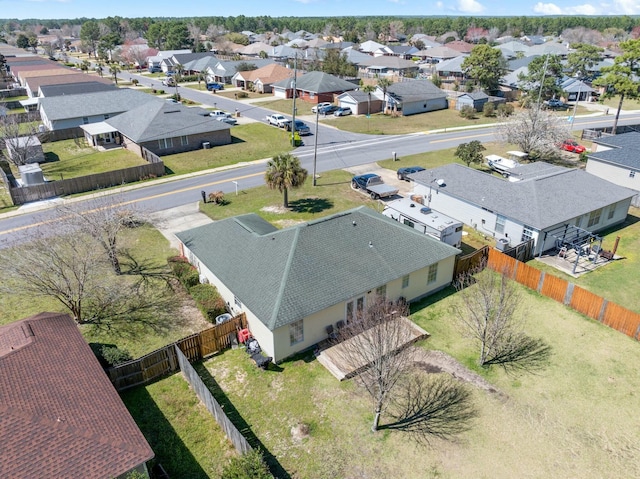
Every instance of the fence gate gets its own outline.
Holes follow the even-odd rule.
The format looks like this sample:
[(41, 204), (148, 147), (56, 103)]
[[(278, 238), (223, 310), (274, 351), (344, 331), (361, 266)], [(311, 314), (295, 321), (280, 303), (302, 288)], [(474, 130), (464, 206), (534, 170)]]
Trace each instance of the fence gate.
[(531, 239), (526, 242), (520, 244), (510, 249), (506, 249), (503, 253), (517, 260), (522, 262), (526, 262), (534, 258), (534, 239)]

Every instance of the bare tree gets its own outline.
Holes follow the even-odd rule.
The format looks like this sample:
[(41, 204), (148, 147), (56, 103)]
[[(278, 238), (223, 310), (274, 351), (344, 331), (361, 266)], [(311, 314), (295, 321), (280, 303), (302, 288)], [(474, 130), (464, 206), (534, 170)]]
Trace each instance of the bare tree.
[(565, 120), (551, 112), (534, 106), (512, 115), (508, 118), (501, 118), (495, 133), (497, 139), (502, 142), (516, 145), (531, 156), (550, 157), (557, 155), (557, 144), (571, 136), (570, 128)]
[(482, 267), (462, 274), (455, 281), (459, 299), (452, 308), (463, 333), (478, 343), (479, 349), (478, 363), (482, 366), (500, 365), (509, 370), (533, 370), (541, 368), (550, 357), (551, 349), (543, 340), (529, 337), (524, 331), (525, 320), (523, 314), (517, 310), (522, 299), (513, 281), (508, 278), (506, 274), (498, 274), (488, 271), (481, 271)]
[(40, 151), (36, 147), (45, 139), (43, 134), (38, 133), (38, 122), (34, 113), (29, 113), (26, 122), (19, 122), (17, 115), (0, 115), (0, 149), (6, 146), (7, 160), (15, 166), (20, 166), (34, 161)]
[(192, 40), (193, 44), (194, 51), (197, 52), (199, 51), (199, 45), (201, 41), (201, 37), (202, 31), (200, 27), (192, 22), (187, 23), (187, 29), (189, 33), (189, 38)]
[(477, 416), (477, 411), (473, 404), (470, 390), (458, 381), (444, 374), (432, 375), (418, 371), (401, 383), (398, 393), (394, 398), (390, 413), (396, 421), (380, 427), (384, 429), (399, 430), (412, 434), (418, 442), (428, 445), (432, 438), (450, 440), (455, 436), (470, 429), (472, 424), (472, 420)]
[(389, 404), (389, 399), (392, 391), (402, 376), (410, 370), (413, 364), (412, 349), (406, 347), (412, 340), (411, 332), (401, 317), (408, 314), (408, 306), (402, 302), (388, 302), (381, 298), (376, 298), (367, 308), (356, 312), (354, 319), (339, 331), (338, 339), (342, 344), (340, 350), (340, 359), (352, 368), (362, 370), (356, 377), (357, 382), (361, 384), (372, 398), (375, 415), (372, 426), (372, 431), (377, 431), (381, 415)]

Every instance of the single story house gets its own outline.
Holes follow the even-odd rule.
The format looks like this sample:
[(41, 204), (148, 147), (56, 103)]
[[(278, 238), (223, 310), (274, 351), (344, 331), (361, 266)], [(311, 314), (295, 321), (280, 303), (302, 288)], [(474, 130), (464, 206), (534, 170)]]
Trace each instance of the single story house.
[(467, 78), (462, 67), (462, 63), (468, 55), (459, 55), (459, 56), (439, 62), (435, 67), (436, 73), (443, 82), (453, 82), (457, 81), (460, 83), (464, 83)]
[(70, 95), (92, 93), (102, 91), (113, 91), (118, 88), (111, 82), (106, 82), (94, 81), (87, 77), (87, 82), (57, 84), (53, 85), (40, 85), (38, 92), (38, 97), (51, 97), (65, 95)]
[(29, 478), (44, 477), (98, 479), (112, 478), (123, 479), (134, 470), (148, 477), (146, 462), (155, 457), (153, 452), (70, 315), (58, 313), (41, 313), (0, 327), (0, 438), (1, 449), (0, 478)]
[(215, 285), (233, 313), (245, 312), (251, 333), (259, 342), (263, 350), (277, 362), (312, 347), (327, 337), (327, 327), (341, 321), (348, 322), (376, 296), (396, 300), (402, 297), (410, 301), (426, 296), (449, 285), (452, 280), (455, 258), (459, 250), (365, 207), (360, 207), (310, 222), (279, 230), (256, 214), (247, 214), (222, 220), (176, 234), (181, 243), (180, 250), (199, 271), (202, 279)]
[[(296, 97), (312, 103), (329, 102), (334, 102), (334, 96), (339, 95), (347, 91), (351, 91), (357, 88), (356, 84), (342, 79), (330, 74), (318, 71), (312, 71), (298, 77), (295, 81)], [(282, 80), (273, 84), (273, 90), (274, 96), (282, 98), (293, 98), (293, 78)]]
[[(293, 77), (293, 70), (275, 63), (273, 63), (254, 70), (237, 72), (232, 78), (231, 82), (233, 86), (240, 87), (244, 89), (252, 89), (260, 93), (272, 93), (272, 84)], [(298, 72), (299, 76), (303, 72)]]
[(39, 108), (42, 123), (49, 131), (73, 128), (92, 123), (100, 122), (148, 102), (157, 100), (155, 97), (146, 93), (126, 88), (121, 88), (113, 91), (107, 91), (65, 96), (49, 97), (41, 98), (39, 102)]
[(115, 86), (110, 78), (105, 78), (95, 75), (90, 75), (76, 71), (75, 74), (65, 75), (53, 75), (28, 78), (26, 84), (27, 95), (33, 98), (40, 96), (40, 88), (44, 86), (55, 85), (65, 85), (69, 86), (80, 83), (95, 82)]
[(408, 80), (393, 84), (386, 88), (386, 98), (382, 89), (378, 87), (375, 94), (380, 98), (386, 99), (386, 104), (385, 111), (390, 111), (401, 112), (403, 116), (406, 116), (440, 110), (448, 108), (447, 96), (445, 92), (436, 86), (429, 80)]
[(263, 59), (255, 58), (255, 59), (236, 61), (218, 61), (214, 67), (208, 66), (204, 72), (206, 76), (207, 82), (217, 82), (230, 84), (234, 75), (238, 72), (238, 67), (242, 65), (253, 65), (257, 69), (275, 62), (270, 59)]
[(342, 94), (337, 97), (337, 100), (340, 107), (350, 107), (354, 115), (357, 115), (381, 112), (383, 107), (383, 101), (372, 93), (371, 94), (364, 92), (361, 90), (353, 90)]
[(464, 106), (469, 106), (475, 109), (474, 110), (479, 112), (483, 110), (484, 105), (489, 101), (489, 95), (481, 91), (475, 91), (477, 92), (465, 93), (458, 96), (456, 100), (455, 107), (456, 110), (461, 110)]
[(198, 107), (189, 108), (181, 104), (172, 103), (159, 99), (152, 99), (144, 104), (104, 121), (81, 126), (89, 143), (98, 147), (106, 143), (114, 143), (119, 144), (142, 157), (144, 148), (159, 156), (178, 153), (231, 143), (230, 125), (210, 117), (208, 111)]
[(377, 57), (372, 57), (366, 61), (360, 61), (358, 65), (359, 71), (366, 76), (389, 76), (387, 75), (403, 76), (418, 72), (419, 68), (415, 62), (396, 56), (381, 56)]
[(633, 206), (640, 207), (640, 132), (630, 132), (611, 136), (605, 136), (593, 140), (594, 147), (592, 152), (588, 154), (586, 166), (587, 172), (614, 184), (635, 190), (636, 194), (632, 201)]
[(594, 232), (600, 231), (623, 222), (626, 218), (634, 192), (604, 180), (583, 170), (565, 168), (541, 162), (536, 162), (512, 169), (510, 181), (458, 164), (451, 164), (413, 174), (409, 177), (414, 183), (414, 193), (424, 197), (426, 205), (456, 219), (486, 235), (509, 241), (509, 245), (514, 246), (533, 238), (535, 242), (535, 255), (556, 247), (556, 238), (550, 233), (566, 224)]

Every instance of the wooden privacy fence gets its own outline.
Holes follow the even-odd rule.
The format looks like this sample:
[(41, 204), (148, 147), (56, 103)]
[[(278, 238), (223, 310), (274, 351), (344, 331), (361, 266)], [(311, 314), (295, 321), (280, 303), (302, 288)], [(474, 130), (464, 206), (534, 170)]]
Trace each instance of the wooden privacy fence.
[(193, 390), (212, 415), (223, 430), (226, 435), (238, 451), (243, 454), (252, 450), (248, 442), (227, 416), (220, 405), (215, 399), (209, 390), (190, 363), (179, 347), (175, 344), (174, 351), (180, 368), (185, 378)]
[(629, 310), (615, 303), (610, 302), (603, 298), (572, 283), (541, 271), (506, 255), (494, 249), (488, 251), (487, 267), (499, 273), (505, 274), (521, 284), (542, 294), (568, 306), (584, 315), (600, 322), (635, 339), (640, 341), (640, 314)]
[(463, 256), (457, 256), (454, 268), (454, 278), (458, 277), (460, 274), (465, 273), (473, 269), (477, 268), (481, 265), (486, 262), (489, 249), (487, 245), (470, 254)]
[(193, 362), (215, 353), (231, 347), (238, 330), (246, 328), (247, 324), (245, 312), (224, 323), (220, 324), (181, 339), (139, 358), (108, 369), (107, 373), (116, 390), (121, 391), (140, 385), (146, 384), (160, 377), (180, 369), (178, 359), (175, 352), (176, 347), (180, 349), (189, 361)]

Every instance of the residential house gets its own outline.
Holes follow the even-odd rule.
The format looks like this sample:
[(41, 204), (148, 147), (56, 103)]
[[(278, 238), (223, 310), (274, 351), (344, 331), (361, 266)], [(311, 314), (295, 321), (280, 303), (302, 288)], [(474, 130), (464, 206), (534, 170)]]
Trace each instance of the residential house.
[(47, 75), (52, 75), (62, 70), (70, 70), (62, 66), (55, 62), (50, 61), (46, 61), (42, 63), (25, 62), (18, 64), (14, 64), (9, 71), (15, 81), (24, 86), (24, 80), (20, 77), (28, 72), (43, 72), (48, 71)]
[(456, 40), (444, 44), (445, 47), (455, 50), (463, 54), (470, 54), (475, 45), (462, 40)]
[(493, 47), (502, 52), (503, 56), (507, 59), (511, 59), (516, 58), (523, 56), (527, 56), (530, 49), (530, 47), (518, 41), (509, 41)]
[(456, 255), (459, 250), (382, 215), (366, 207), (361, 207), (280, 230), (254, 213), (225, 219), (176, 234), (181, 243), (180, 250), (198, 270), (202, 278), (216, 286), (232, 312), (245, 312), (251, 333), (259, 342), (263, 350), (277, 362), (312, 347), (327, 337), (327, 327), (340, 321), (349, 322), (376, 297), (417, 300), (451, 284)]
[(437, 74), (442, 81), (448, 83), (453, 83), (458, 82), (458, 84), (463, 84), (466, 80), (466, 76), (462, 67), (462, 64), (469, 55), (460, 55), (450, 59), (441, 61), (434, 66)]
[(88, 81), (75, 83), (51, 84), (44, 85), (40, 84), (37, 97), (52, 97), (64, 95), (70, 95), (90, 93), (105, 91), (113, 91), (119, 88), (109, 81), (98, 81), (99, 78), (93, 79), (85, 75), (84, 78)]
[(353, 90), (337, 96), (337, 101), (340, 107), (350, 107), (354, 115), (369, 114), (378, 113), (382, 111), (383, 107), (383, 100), (374, 95), (373, 92), (370, 94), (361, 90)]
[(404, 116), (440, 110), (448, 108), (447, 96), (445, 92), (436, 86), (429, 80), (405, 80), (405, 81), (393, 84), (386, 88), (386, 96), (383, 89), (378, 87), (376, 91), (376, 96), (383, 99), (385, 103), (385, 111), (399, 112)]
[(251, 43), (238, 51), (240, 55), (252, 57), (260, 57), (263, 51), (265, 56), (272, 48), (272, 46), (266, 43), (260, 42)]
[(380, 43), (376, 42), (372, 40), (368, 40), (360, 44), (359, 48), (358, 48), (360, 52), (366, 53), (372, 56), (374, 52), (384, 47), (384, 45)]
[(237, 67), (244, 64), (249, 64), (255, 66), (256, 69), (274, 63), (274, 61), (270, 59), (263, 59), (257, 58), (255, 59), (236, 61), (218, 61), (214, 67), (209, 66), (204, 72), (206, 76), (207, 82), (217, 82), (230, 84), (234, 75), (238, 72)]
[(1, 451), (0, 478), (35, 478), (44, 477), (96, 479), (124, 478), (135, 470), (148, 477), (145, 463), (154, 457), (153, 452), (70, 315), (58, 313), (42, 313), (0, 327), (0, 437)]
[(561, 81), (560, 85), (566, 100), (571, 102), (580, 101), (591, 101), (592, 96), (596, 91), (584, 82), (575, 78), (570, 77), (566, 77)]
[(107, 91), (74, 95), (40, 98), (39, 103), (39, 108), (42, 124), (50, 131), (74, 128), (91, 123), (100, 122), (148, 102), (157, 100), (155, 97), (146, 93), (126, 88), (122, 88), (112, 91)]
[(489, 100), (489, 95), (481, 91), (475, 91), (477, 92), (465, 93), (458, 96), (456, 100), (455, 107), (456, 110), (461, 110), (466, 106), (472, 107), (475, 111), (480, 112), (482, 111), (484, 106)]
[[(272, 93), (272, 84), (289, 78), (293, 78), (293, 70), (275, 63), (272, 63), (256, 70), (237, 72), (232, 78), (231, 85), (245, 89), (250, 89), (262, 93)], [(299, 76), (303, 72), (298, 72)]]
[[(301, 99), (313, 103), (318, 103), (327, 101), (334, 102), (334, 97), (347, 91), (355, 90), (357, 86), (356, 84), (326, 73), (318, 71), (312, 71), (298, 77), (295, 82), (296, 96)], [(293, 79), (285, 79), (273, 84), (273, 88), (274, 96), (284, 98), (292, 98), (293, 94), (294, 84)]]
[(458, 56), (463, 55), (459, 51), (449, 48), (446, 46), (438, 46), (418, 51), (413, 55), (420, 58), (423, 60), (428, 60), (434, 63), (442, 62), (442, 61), (458, 57)]
[(81, 126), (89, 143), (96, 146), (106, 143), (115, 142), (144, 158), (143, 148), (161, 156), (217, 146), (231, 143), (230, 125), (209, 116), (209, 111), (196, 107), (192, 108), (158, 99), (153, 99), (105, 121)]
[(158, 51), (156, 55), (150, 56), (146, 58), (146, 62), (148, 71), (152, 73), (163, 71), (167, 71), (162, 69), (162, 64), (163, 60), (171, 57), (177, 54), (187, 54), (192, 52), (188, 49), (181, 49), (179, 50), (172, 50)]
[(565, 168), (541, 162), (535, 162), (511, 170), (510, 181), (458, 164), (451, 164), (413, 174), (409, 177), (414, 183), (414, 193), (425, 197), (425, 204), (472, 227), (482, 234), (505, 240), (513, 247), (532, 238), (535, 242), (535, 255), (556, 247), (556, 239), (551, 232), (566, 225), (575, 226), (594, 233), (624, 222), (634, 192), (604, 180), (583, 170)]
[(415, 62), (396, 56), (380, 56), (378, 57), (371, 57), (367, 60), (359, 62), (358, 66), (361, 76), (366, 77), (391, 76), (398, 77), (405, 76), (409, 76), (418, 72), (419, 68)]
[(83, 84), (89, 82), (95, 82), (111, 86), (114, 84), (110, 79), (101, 77), (96, 75), (90, 75), (76, 71), (72, 74), (31, 77), (26, 80), (26, 90), (28, 95), (32, 98), (40, 96), (40, 88), (44, 86), (57, 85), (66, 85)]
[(199, 52), (195, 53), (189, 52), (187, 53), (176, 53), (165, 58), (160, 63), (162, 71), (167, 73), (176, 71), (176, 69), (179, 65), (182, 66), (182, 71), (186, 74), (193, 74), (198, 72), (189, 70), (184, 66), (204, 58), (215, 58), (215, 55), (211, 52)]
[(603, 136), (593, 140), (594, 147), (592, 152), (588, 153), (586, 168), (587, 172), (614, 184), (634, 190), (636, 194), (632, 201), (633, 206), (640, 207), (640, 132), (629, 132), (610, 136)]

